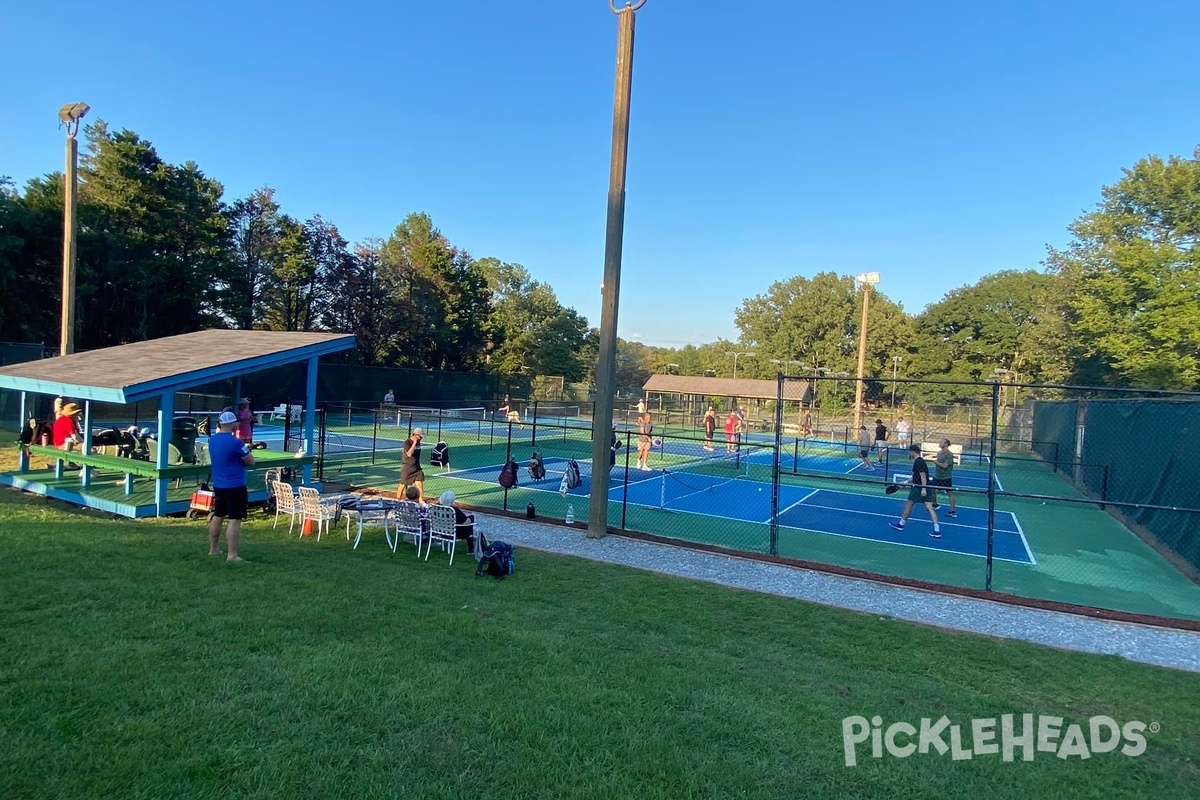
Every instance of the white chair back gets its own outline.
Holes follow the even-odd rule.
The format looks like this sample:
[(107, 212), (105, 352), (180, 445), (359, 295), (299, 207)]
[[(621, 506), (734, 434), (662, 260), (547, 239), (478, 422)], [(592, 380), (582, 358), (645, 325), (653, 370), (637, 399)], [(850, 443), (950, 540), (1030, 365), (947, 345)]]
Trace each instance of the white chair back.
[[(436, 543), (445, 551), (449, 552), (451, 566), (453, 561), (456, 539), (456, 515), (453, 507), (446, 505), (432, 505), (429, 509), (431, 525), (429, 550)], [(428, 549), (425, 557), (428, 558)]]

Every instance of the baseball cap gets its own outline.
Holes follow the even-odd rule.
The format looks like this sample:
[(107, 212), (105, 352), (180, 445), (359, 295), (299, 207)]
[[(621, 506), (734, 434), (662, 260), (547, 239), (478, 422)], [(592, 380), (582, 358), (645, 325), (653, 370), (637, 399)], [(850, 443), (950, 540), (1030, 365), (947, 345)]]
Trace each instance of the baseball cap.
[(415, 427), (412, 431), (413, 436), (414, 435), (423, 435), (423, 429), (420, 427)]
[(223, 425), (238, 424), (238, 419), (234, 413), (226, 411), (226, 412), (221, 413), (217, 424)]

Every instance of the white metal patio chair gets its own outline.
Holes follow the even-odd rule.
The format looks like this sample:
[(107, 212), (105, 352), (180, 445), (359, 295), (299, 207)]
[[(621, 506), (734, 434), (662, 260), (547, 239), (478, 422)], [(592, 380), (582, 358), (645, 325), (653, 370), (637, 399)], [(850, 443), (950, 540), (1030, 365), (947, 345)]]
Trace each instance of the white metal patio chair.
[(397, 540), (403, 537), (411, 537), (417, 549), (417, 557), (420, 558), (421, 550), (425, 535), (424, 527), (419, 505), (414, 501), (405, 500), (398, 503), (399, 507), (397, 513)]
[[(317, 539), (318, 543), (323, 530), (328, 532), (332, 521), (336, 518), (338, 510), (337, 506), (333, 504), (328, 504), (323, 501), (317, 489), (303, 486), (298, 489), (303, 520), (315, 523)], [(349, 540), (349, 533), (347, 529), (347, 540)]]
[(428, 560), (429, 552), (436, 543), (444, 552), (448, 552), (450, 557), (449, 564), (452, 566), (456, 542), (456, 515), (453, 507), (445, 505), (433, 505), (429, 507), (430, 519), (430, 533), (429, 544), (426, 550), (425, 560)]
[(302, 511), (294, 489), (291, 484), (277, 480), (274, 484), (274, 493), (276, 514), (272, 528), (277, 527), (280, 514), (285, 514), (289, 516), (289, 536), (297, 516), (302, 516)]

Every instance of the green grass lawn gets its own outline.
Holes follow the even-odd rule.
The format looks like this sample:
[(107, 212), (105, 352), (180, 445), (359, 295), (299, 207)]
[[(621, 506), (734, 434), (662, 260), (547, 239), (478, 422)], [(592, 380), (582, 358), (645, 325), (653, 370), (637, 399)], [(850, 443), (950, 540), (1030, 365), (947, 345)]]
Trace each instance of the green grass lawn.
[[(685, 798), (1194, 797), (1200, 776), (1200, 676), (923, 627), (522, 549), (515, 577), (501, 581), (474, 578), (471, 559), (417, 561), (410, 545), (391, 555), (376, 532), (353, 552), (342, 535), (297, 541), (257, 516), (245, 531), (242, 566), (207, 557), (200, 522), (116, 520), (0, 489), (0, 687), (0, 798), (172, 797)], [(949, 754), (874, 759), (862, 744), (856, 768), (844, 766), (841, 720), (853, 714), (913, 723), (945, 715), (969, 730), (970, 720), (1008, 713), (1061, 716), (1085, 726), (1092, 714), (1159, 724), (1139, 758), (1101, 752), (1084, 761), (1038, 752), (1032, 764), (988, 755), (955, 762)]]

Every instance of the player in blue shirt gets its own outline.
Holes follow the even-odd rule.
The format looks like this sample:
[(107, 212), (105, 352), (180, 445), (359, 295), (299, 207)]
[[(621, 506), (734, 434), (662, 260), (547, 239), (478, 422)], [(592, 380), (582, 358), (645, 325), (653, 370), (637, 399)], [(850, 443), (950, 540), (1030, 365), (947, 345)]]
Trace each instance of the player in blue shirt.
[(247, 443), (233, 435), (239, 424), (236, 414), (224, 411), (219, 417), (218, 432), (209, 439), (209, 449), (214, 497), (214, 510), (208, 526), (210, 556), (220, 555), (219, 541), (222, 524), (228, 519), (226, 532), (227, 562), (240, 562), (244, 560), (238, 556), (238, 543), (241, 524), (248, 510), (247, 467), (256, 463)]

